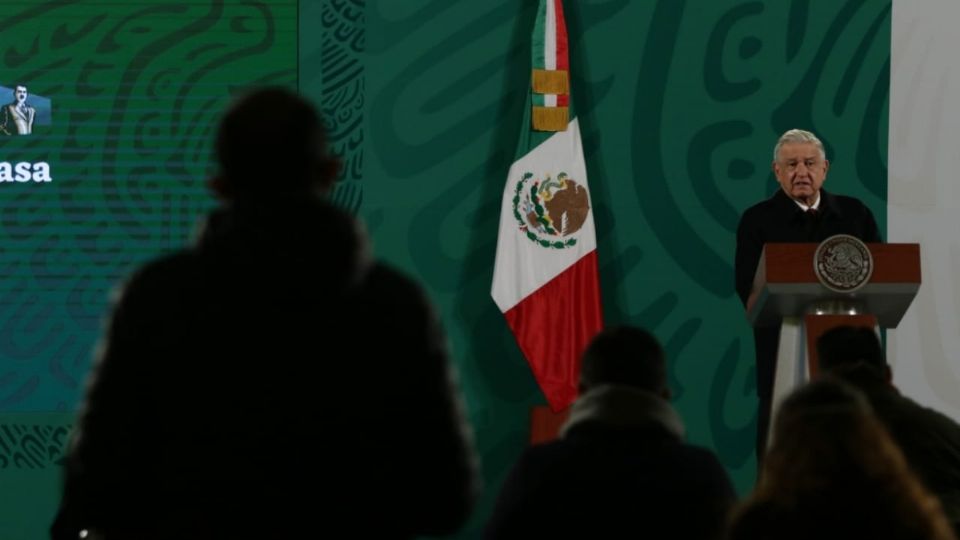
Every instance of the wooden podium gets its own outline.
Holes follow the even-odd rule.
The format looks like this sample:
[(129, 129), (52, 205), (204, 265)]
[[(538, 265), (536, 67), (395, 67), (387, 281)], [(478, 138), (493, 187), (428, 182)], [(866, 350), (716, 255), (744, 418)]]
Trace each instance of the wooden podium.
[(918, 244), (866, 244), (873, 258), (873, 271), (867, 283), (853, 292), (839, 293), (821, 284), (816, 274), (814, 257), (818, 247), (816, 243), (767, 243), (764, 248), (756, 272), (753, 287), (747, 303), (747, 318), (753, 327), (780, 325), (780, 337), (774, 381), (771, 416), (773, 420), (783, 398), (817, 372), (816, 342), (820, 335), (832, 327), (842, 325), (865, 326), (875, 328), (896, 328), (916, 294), (921, 282), (920, 251)]

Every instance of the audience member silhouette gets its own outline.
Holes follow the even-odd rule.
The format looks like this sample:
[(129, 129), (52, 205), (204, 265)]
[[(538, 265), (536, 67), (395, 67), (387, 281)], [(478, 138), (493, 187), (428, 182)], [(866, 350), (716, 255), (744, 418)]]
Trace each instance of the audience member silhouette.
[(367, 242), (355, 220), (323, 201), (336, 176), (338, 161), (328, 154), (321, 119), (310, 103), (283, 89), (263, 89), (242, 97), (223, 117), (214, 142), (220, 173), (208, 184), (224, 204), (210, 214), (195, 246), (146, 265), (131, 277), (119, 296), (87, 390), (66, 461), (63, 501), (51, 535), (57, 539), (76, 539), (81, 529), (97, 530), (110, 540), (168, 538), (316, 538), (331, 532), (359, 538), (399, 538), (456, 532), (468, 517), (476, 496), (476, 461), (449, 362), (445, 336), (424, 292), (413, 281), (369, 257)]
[(773, 444), (766, 454), (755, 491), (735, 514), (729, 536), (730, 540), (754, 540), (775, 538), (785, 540), (880, 538), (892, 540), (943, 540), (955, 538), (936, 498), (929, 494), (909, 469), (900, 451), (872, 412), (867, 401), (858, 391), (839, 381), (823, 378), (798, 389), (784, 401), (775, 420)]
[(634, 326), (607, 329), (594, 338), (583, 355), (579, 397), (573, 405), (559, 440), (526, 449), (504, 484), (486, 531), (487, 538), (682, 538), (686, 539), (719, 538), (735, 496), (727, 474), (711, 452), (683, 443), (684, 429), (680, 418), (669, 403), (664, 352), (653, 335)]
[(885, 358), (880, 341), (874, 329), (842, 326), (827, 331), (819, 339), (817, 345), (820, 368), (822, 372), (841, 378), (864, 393), (878, 418), (885, 426), (902, 451), (912, 469), (928, 489), (939, 498), (944, 511), (960, 537), (960, 425), (941, 413), (921, 405), (900, 393), (892, 384), (892, 371)]

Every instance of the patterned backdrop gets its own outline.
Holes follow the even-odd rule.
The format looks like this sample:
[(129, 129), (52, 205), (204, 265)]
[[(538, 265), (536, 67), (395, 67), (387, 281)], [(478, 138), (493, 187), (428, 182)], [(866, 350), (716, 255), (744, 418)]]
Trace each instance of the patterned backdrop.
[[(526, 443), (530, 408), (545, 402), (489, 294), (501, 192), (515, 150), (529, 71), (529, 43), (535, 0), (317, 0), (254, 2), (23, 2), (0, 5), (0, 87), (21, 84), (52, 103), (52, 122), (33, 137), (0, 139), (0, 161), (49, 161), (54, 182), (0, 184), (0, 538), (36, 538), (48, 521), (56, 500), (57, 462), (105, 308), (108, 289), (138, 262), (184, 244), (198, 215), (211, 204), (200, 182), (209, 172), (209, 130), (231, 94), (250, 83), (295, 84), (325, 112), (333, 145), (345, 161), (336, 201), (365, 219), (378, 255), (423, 281), (440, 309), (452, 346), (482, 458), (486, 494), (462, 538), (476, 538), (506, 472)], [(827, 188), (863, 198), (885, 226), (890, 0), (809, 1), (665, 0), (580, 0), (565, 2), (571, 45), (572, 87), (583, 134), (597, 224), (604, 308), (607, 322), (646, 325), (665, 343), (672, 387), (692, 441), (715, 449), (742, 492), (750, 488), (755, 468), (752, 455), (755, 408), (752, 338), (732, 288), (734, 232), (740, 211), (776, 189), (769, 168), (775, 138), (788, 127), (810, 128), (823, 136), (833, 163)]]

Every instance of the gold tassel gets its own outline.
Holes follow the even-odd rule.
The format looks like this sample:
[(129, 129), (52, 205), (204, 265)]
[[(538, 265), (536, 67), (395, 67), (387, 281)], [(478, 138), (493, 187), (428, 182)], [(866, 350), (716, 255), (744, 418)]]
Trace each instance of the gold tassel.
[(569, 79), (567, 70), (549, 70), (533, 69), (532, 74), (532, 88), (533, 92), (543, 94), (569, 94)]
[(532, 112), (532, 128), (537, 131), (566, 131), (568, 123), (568, 107), (550, 107), (534, 106)]

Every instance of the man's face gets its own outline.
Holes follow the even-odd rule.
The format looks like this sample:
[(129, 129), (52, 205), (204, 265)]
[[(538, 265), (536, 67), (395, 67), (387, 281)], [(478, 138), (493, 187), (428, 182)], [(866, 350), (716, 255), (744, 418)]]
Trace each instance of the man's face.
[(813, 204), (817, 200), (819, 191), (826, 177), (829, 166), (829, 162), (822, 156), (819, 147), (814, 143), (786, 143), (781, 146), (777, 159), (773, 164), (773, 169), (779, 183), (786, 194), (792, 198), (808, 205)]
[(17, 86), (15, 89), (15, 97), (17, 103), (24, 103), (27, 97), (27, 91), (26, 87), (22, 86)]

